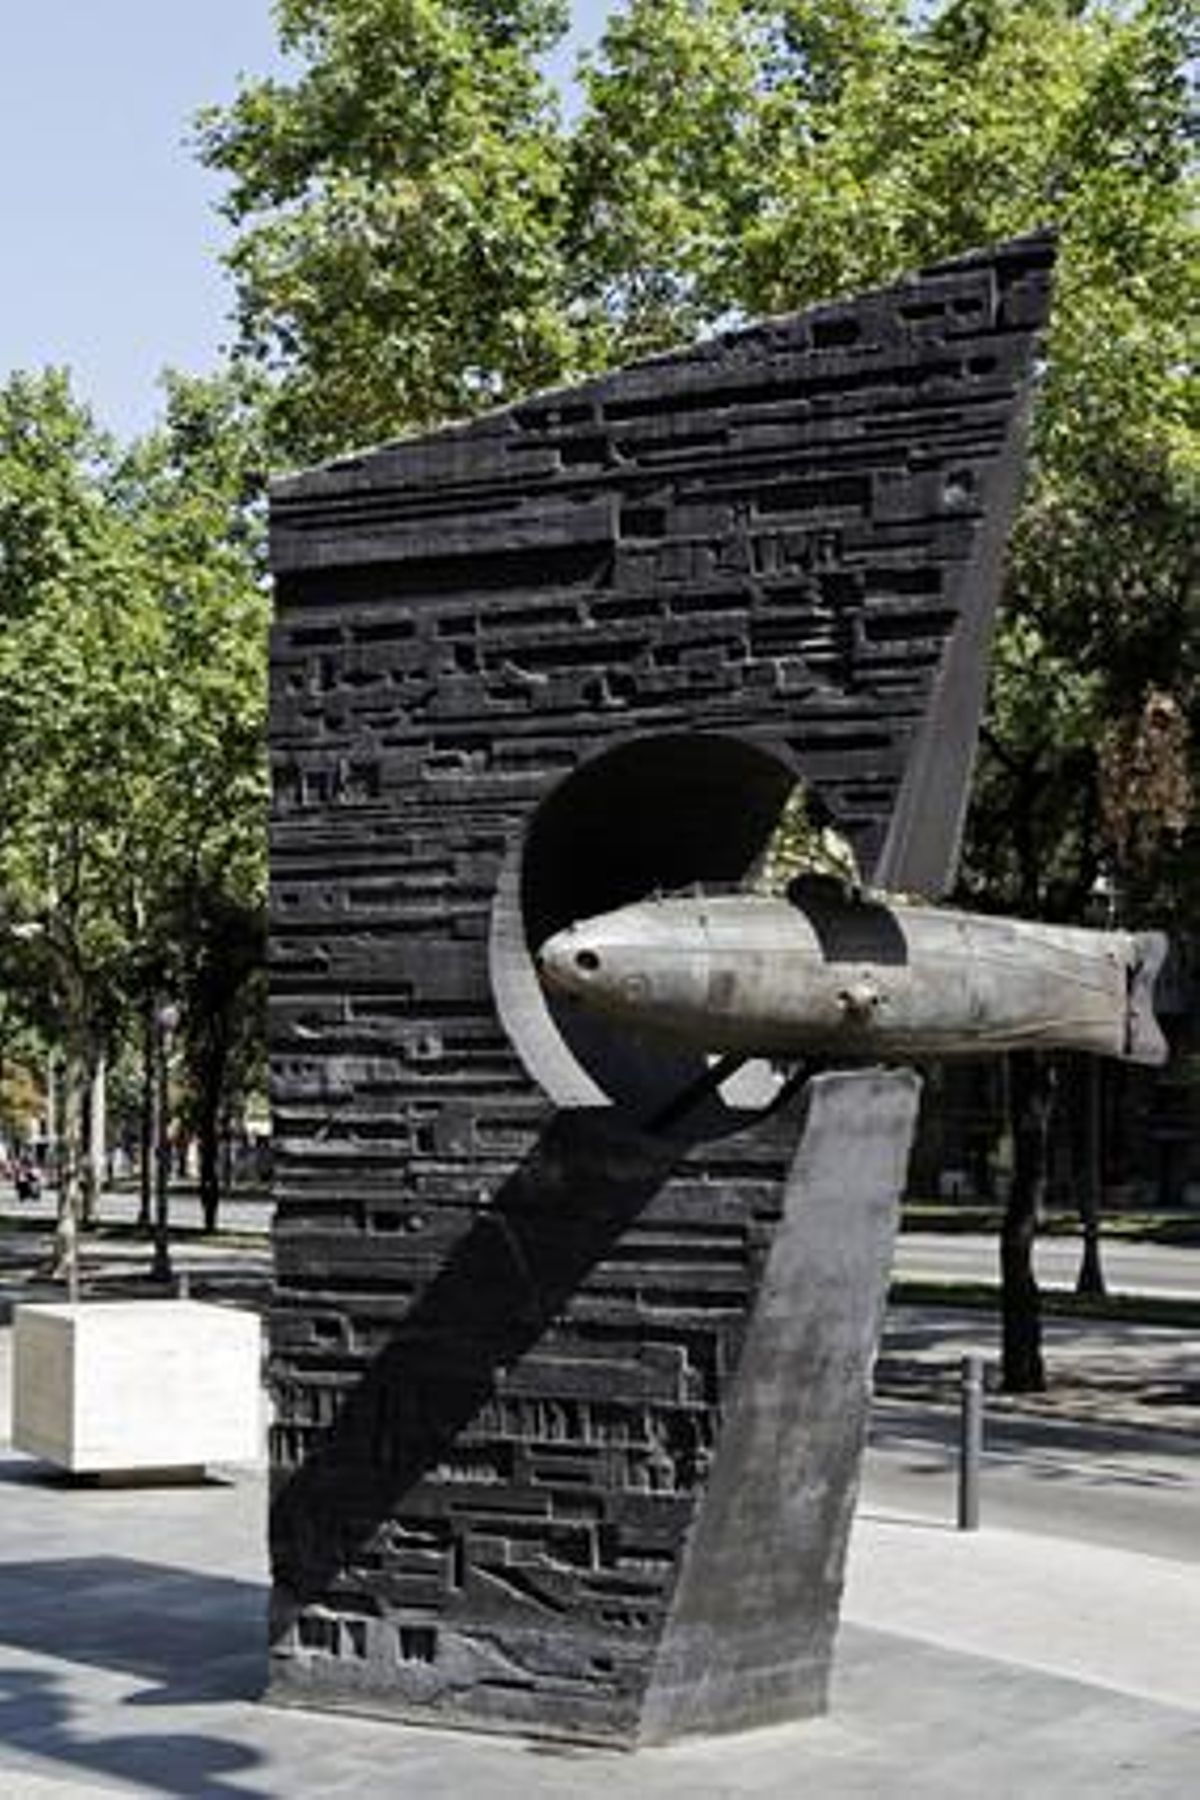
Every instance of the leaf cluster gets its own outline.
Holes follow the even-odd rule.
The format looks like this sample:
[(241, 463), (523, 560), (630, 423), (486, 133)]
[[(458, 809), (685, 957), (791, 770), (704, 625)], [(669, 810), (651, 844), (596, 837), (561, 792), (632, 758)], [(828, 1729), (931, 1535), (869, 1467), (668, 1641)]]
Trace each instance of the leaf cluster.
[(253, 413), (234, 382), (170, 381), (163, 427), (123, 454), (97, 431), (62, 373), (14, 376), (0, 394), (0, 563), (6, 575), (0, 598), (0, 929), (14, 988), (82, 1061), (95, 1060), (146, 988), (169, 982), (181, 951), (173, 932), (178, 893), (203, 884), (260, 904), (265, 880), (263, 838), (266, 596), (261, 567), (261, 527), (246, 499), (254, 464), (246, 438)]
[(290, 372), (277, 394), (276, 429), (285, 444), (310, 454), (345, 447), (348, 420), (358, 442), (469, 410), (553, 379), (564, 365), (567, 337), (562, 229), (564, 178), (557, 106), (534, 61), (566, 28), (565, 8), (548, 0), (444, 5), (435, 0), (358, 0), (332, 6), (287, 0), (278, 9), (283, 43), (306, 63), (295, 83), (253, 83), (226, 111), (210, 110), (199, 122), (200, 154), (231, 177), (226, 209), (234, 222), (255, 221), (232, 252), (245, 351), (267, 370)]
[(1194, 13), (1186, 0), (624, 0), (582, 70), (578, 111), (563, 117), (540, 60), (566, 24), (562, 5), (439, 0), (282, 0), (277, 17), (299, 70), (294, 80), (254, 83), (199, 124), (200, 156), (226, 178), (244, 357), (269, 376), (274, 443), (291, 459), (326, 455), (464, 414), (757, 314), (790, 309), (887, 280), (913, 267), (1049, 223), (1060, 232), (1059, 280), (1033, 439), (1033, 472), (1016, 530), (966, 881), (1001, 902), (1077, 914), (1102, 864), (1154, 899), (1189, 867), (1178, 780), (1139, 781), (1140, 806), (1171, 795), (1147, 830), (1115, 832), (1123, 759), (1112, 752), (1162, 694), (1183, 722), (1183, 763), (1194, 765), (1200, 712), (1194, 555), (1200, 459), (1193, 331), (1198, 259), (1188, 73), (1194, 66)]

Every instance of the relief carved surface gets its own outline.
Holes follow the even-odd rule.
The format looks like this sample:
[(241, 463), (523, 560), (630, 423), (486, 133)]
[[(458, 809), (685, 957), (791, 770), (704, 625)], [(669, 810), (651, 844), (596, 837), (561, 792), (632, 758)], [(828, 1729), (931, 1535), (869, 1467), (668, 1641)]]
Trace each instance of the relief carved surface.
[[(1051, 245), (1031, 238), (858, 299), (759, 325), (423, 439), (387, 447), (279, 483), (271, 506), (278, 607), (273, 649), (273, 1042), (277, 1280), (272, 1320), (274, 1691), (281, 1698), (624, 1742), (637, 1741), (690, 1539), (717, 1468), (737, 1371), (782, 1215), (798, 1100), (701, 1110), (683, 1127), (655, 1076), (596, 1045), (558, 1044), (556, 1019), (502, 1020), (496, 997), (496, 896), (510, 870), (500, 962), (519, 960), (594, 887), (592, 912), (682, 880), (735, 879), (793, 778), (802, 776), (874, 875), (937, 877), (953, 860), (1037, 331), (1046, 313)], [(588, 793), (597, 804), (555, 820), (553, 796)], [(534, 1078), (562, 1052), (566, 1096)]]

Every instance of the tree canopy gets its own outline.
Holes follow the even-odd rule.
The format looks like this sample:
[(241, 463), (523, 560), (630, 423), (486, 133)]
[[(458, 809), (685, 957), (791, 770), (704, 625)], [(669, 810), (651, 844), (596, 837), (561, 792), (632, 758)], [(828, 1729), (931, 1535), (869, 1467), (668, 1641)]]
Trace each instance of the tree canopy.
[(5, 626), (0, 642), (0, 880), (8, 921), (46, 929), (74, 920), (75, 954), (114, 968), (134, 950), (146, 952), (171, 889), (203, 877), (230, 881), (248, 897), (264, 884), (262, 731), (265, 714), (264, 646), (267, 605), (252, 528), (245, 518), (241, 448), (231, 441), (223, 383), (172, 382), (163, 428), (123, 454), (94, 427), (60, 372), (15, 377), (0, 392), (0, 548)]
[(565, 28), (567, 8), (555, 0), (464, 0), (353, 0), (349, 5), (283, 0), (277, 9), (282, 44), (303, 64), (296, 81), (248, 85), (228, 113), (211, 112), (202, 123), (203, 155), (231, 178), (226, 210), (235, 221), (255, 220), (232, 253), (246, 348), (275, 371), (289, 370), (278, 392), (277, 420), (285, 447), (307, 454), (378, 438), (402, 425), (428, 423), (554, 379), (570, 362), (563, 212), (566, 192), (557, 109), (535, 60)]
[[(578, 109), (565, 115), (545, 78), (543, 57), (565, 25), (563, 6), (481, 0), (279, 0), (280, 29), (298, 64), (295, 79), (253, 84), (199, 123), (200, 155), (226, 178), (243, 357), (268, 377), (273, 438), (286, 459), (307, 461), (462, 416), (732, 323), (884, 283), (912, 268), (1049, 224), (1060, 234), (1057, 286), (1024, 502), (1017, 522), (962, 885), (971, 902), (1061, 919), (1082, 917), (1101, 884), (1127, 922), (1194, 918), (1200, 868), (1187, 833), (1200, 735), (1200, 638), (1194, 565), (1200, 456), (1192, 341), (1198, 254), (1187, 79), (1194, 17), (1191, 0), (624, 0), (582, 72)], [(1050, 1111), (1034, 1067), (1015, 1067), (1017, 1178), (1006, 1241), (1006, 1292), (1032, 1288), (1028, 1251)]]
[(98, 431), (61, 372), (14, 376), (0, 392), (0, 921), (10, 988), (63, 1051), (66, 1146), (73, 1156), (86, 1081), (138, 1004), (181, 985), (188, 946), (179, 897), (203, 891), (258, 912), (265, 892), (265, 637), (267, 604), (253, 514), (246, 509), (249, 418), (235, 382), (171, 381), (163, 427), (125, 453)]
[[(1189, 4), (1174, 0), (625, 0), (583, 69), (578, 110), (567, 119), (543, 71), (544, 54), (566, 27), (564, 6), (457, 0), (283, 0), (278, 22), (299, 69), (294, 80), (253, 83), (199, 123), (200, 155), (226, 178), (244, 355), (273, 376), (275, 439), (285, 457), (306, 460), (471, 412), (750, 315), (780, 311), (884, 281), (920, 264), (1050, 223), (1060, 231), (1060, 266), (1030, 483), (1015, 537), (981, 796), (988, 824), (975, 838), (968, 880), (1007, 902), (1076, 913), (1104, 858), (1121, 866), (1130, 895), (1175, 840), (1188, 797), (1188, 749), (1198, 693), (1192, 559), (1200, 452), (1189, 344), (1198, 259), (1188, 121)], [(1123, 787), (1133, 743), (1173, 757), (1171, 772)], [(1026, 814), (1023, 830), (996, 831), (995, 811)]]
[(289, 74), (253, 82), (197, 123), (198, 154), (225, 181), (240, 334), (232, 370), (210, 381), (171, 379), (161, 427), (124, 450), (99, 431), (60, 373), (14, 376), (0, 392), (0, 908), (6, 976), (88, 1061), (118, 1019), (165, 983), (192, 997), (195, 1057), (225, 1053), (242, 986), (229, 991), (222, 969), (252, 971), (262, 943), (266, 609), (259, 496), (266, 464), (311, 460), (467, 415), (739, 321), (887, 281), (912, 267), (1048, 223), (1060, 231), (1060, 266), (1028, 487), (1016, 528), (964, 885), (975, 902), (1078, 917), (1099, 877), (1118, 883), (1123, 913), (1171, 922), (1194, 911), (1200, 867), (1188, 833), (1200, 712), (1194, 549), (1200, 456), (1191, 342), (1198, 262), (1188, 118), (1189, 0), (621, 0), (566, 107), (545, 71), (569, 24), (565, 0), (276, 0)]

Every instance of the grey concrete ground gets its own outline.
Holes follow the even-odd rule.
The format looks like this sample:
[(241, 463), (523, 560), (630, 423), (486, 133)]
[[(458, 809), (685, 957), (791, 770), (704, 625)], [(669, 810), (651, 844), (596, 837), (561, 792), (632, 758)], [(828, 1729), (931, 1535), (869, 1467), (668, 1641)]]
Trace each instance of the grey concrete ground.
[[(220, 1208), (219, 1225), (223, 1231), (265, 1232), (269, 1228), (271, 1205), (263, 1190), (237, 1190), (224, 1199)], [(0, 1211), (11, 1221), (27, 1221), (31, 1224), (44, 1225), (54, 1221), (57, 1197), (48, 1186), (35, 1201), (18, 1202), (11, 1183), (0, 1181)], [(139, 1195), (132, 1186), (124, 1185), (105, 1190), (98, 1203), (98, 1217), (101, 1224), (131, 1224), (139, 1217)], [(194, 1230), (202, 1224), (202, 1216), (195, 1187), (190, 1184), (170, 1189), (169, 1218), (173, 1226)]]
[(1200, 1430), (1200, 1310), (1193, 1328), (1148, 1325), (1131, 1320), (1045, 1316), (1042, 1322), (1043, 1355), (1049, 1383), (1044, 1394), (1011, 1396), (996, 1391), (1001, 1354), (999, 1310), (892, 1305), (888, 1312), (876, 1386), (891, 1397), (945, 1405), (957, 1400), (963, 1358), (969, 1351), (983, 1355), (989, 1386), (988, 1412), (998, 1419), (1016, 1416), (1094, 1424), (1105, 1431), (1118, 1427), (1193, 1434)]
[[(1130, 1241), (1111, 1236), (1102, 1241), (1102, 1257), (1107, 1286), (1112, 1294), (1147, 1294), (1176, 1299), (1200, 1299), (1200, 1244), (1164, 1244)], [(905, 1233), (898, 1239), (895, 1270), (901, 1277), (967, 1281), (995, 1281), (999, 1280), (998, 1241), (996, 1233)], [(1042, 1236), (1036, 1241), (1034, 1261), (1039, 1282), (1046, 1288), (1074, 1289), (1083, 1250), (1078, 1236)]]
[[(1181, 1564), (1200, 1565), (1200, 1434), (1188, 1437), (1057, 1421), (1043, 1423), (1031, 1416), (989, 1417), (986, 1422), (982, 1501), (985, 1526), (1047, 1538), (1061, 1538)], [(912, 1404), (884, 1395), (876, 1401), (863, 1478), (863, 1508), (882, 1515), (942, 1526), (954, 1518), (957, 1487), (957, 1419), (950, 1410)], [(1200, 1572), (1183, 1570), (1185, 1581)]]
[[(898, 1398), (882, 1401), (856, 1526), (832, 1710), (824, 1721), (631, 1756), (398, 1728), (366, 1720), (274, 1711), (258, 1701), (265, 1643), (264, 1483), (261, 1471), (236, 1471), (203, 1487), (117, 1490), (79, 1488), (7, 1448), (7, 1421), (0, 1416), (0, 1793), (7, 1797), (126, 1792), (187, 1796), (420, 1796), (422, 1800), (658, 1800), (843, 1799), (975, 1800), (1181, 1800), (1196, 1792), (1200, 1759), (1200, 1568), (1173, 1526), (1159, 1528), (1168, 1492), (1200, 1521), (1200, 1441), (1182, 1432), (1111, 1436), (1054, 1420), (1010, 1421), (1005, 1463), (1029, 1462), (1027, 1529), (1015, 1529), (994, 1503), (993, 1471), (984, 1482), (985, 1530), (970, 1536), (953, 1532), (945, 1408)], [(1081, 1493), (1132, 1485), (1139, 1495), (1143, 1527), (1126, 1518), (1115, 1539), (1054, 1536), (1042, 1528), (1048, 1515), (1077, 1511)], [(7, 1395), (7, 1332), (0, 1332), (0, 1393)], [(1181, 1365), (1194, 1346), (1180, 1339)]]
[[(1109, 1292), (1118, 1295), (1149, 1295), (1200, 1302), (1200, 1244), (1133, 1242), (1110, 1236), (1103, 1242), (1103, 1261)], [(910, 1279), (995, 1282), (998, 1278), (998, 1241), (995, 1233), (903, 1233), (897, 1242), (895, 1274)], [(48, 1192), (35, 1203), (19, 1204), (8, 1184), (0, 1182), (0, 1213), (9, 1229), (0, 1241), (0, 1265), (19, 1251), (12, 1227), (27, 1226), (29, 1243), (53, 1224), (55, 1198)], [(1048, 1289), (1074, 1289), (1082, 1248), (1078, 1236), (1041, 1236), (1036, 1243), (1035, 1258), (1040, 1283)], [(186, 1233), (198, 1230), (202, 1218), (194, 1190), (173, 1191), (169, 1207), (172, 1224), (185, 1230), (174, 1246), (174, 1258), (183, 1267), (203, 1266), (223, 1256), (218, 1244), (189, 1242)], [(264, 1234), (269, 1226), (271, 1207), (260, 1194), (242, 1194), (224, 1202), (219, 1220), (224, 1233)], [(138, 1214), (138, 1198), (131, 1189), (121, 1188), (103, 1194), (99, 1216), (105, 1225), (132, 1225)], [(114, 1247), (111, 1243), (86, 1249), (93, 1261), (120, 1256), (130, 1263), (149, 1260), (149, 1248), (135, 1243)], [(259, 1254), (264, 1271), (268, 1260), (265, 1246)], [(255, 1253), (244, 1245), (240, 1253), (252, 1257)]]

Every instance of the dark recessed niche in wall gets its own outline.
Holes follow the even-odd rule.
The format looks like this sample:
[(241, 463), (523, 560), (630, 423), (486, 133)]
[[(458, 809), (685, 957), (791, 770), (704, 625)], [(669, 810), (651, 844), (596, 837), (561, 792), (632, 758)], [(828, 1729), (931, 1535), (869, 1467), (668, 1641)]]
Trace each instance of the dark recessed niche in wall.
[[(653, 895), (695, 885), (718, 888), (745, 883), (763, 855), (798, 776), (782, 757), (743, 739), (721, 734), (679, 733), (633, 739), (592, 759), (560, 783), (537, 810), (501, 878), (492, 919), (492, 978), (502, 1020), (527, 1069), (557, 1103), (564, 1106), (615, 1106), (641, 1124), (659, 1116), (708, 1080), (709, 1062), (649, 1038), (639, 1039), (544, 993), (535, 973), (536, 950), (553, 932), (571, 923)], [(686, 1134), (706, 1137), (734, 1128), (777, 1096), (785, 1073), (763, 1063), (747, 1064), (711, 1095), (686, 1108)]]
[(752, 743), (725, 735), (692, 733), (636, 738), (591, 760), (557, 786), (534, 815), (526, 835), (522, 858), (521, 909), (527, 939), (534, 948), (561, 926), (660, 891), (666, 892), (695, 883), (736, 884), (744, 879), (763, 852), (797, 777), (781, 758)]

